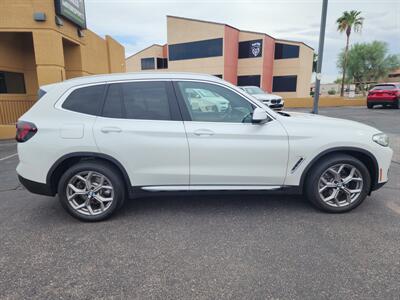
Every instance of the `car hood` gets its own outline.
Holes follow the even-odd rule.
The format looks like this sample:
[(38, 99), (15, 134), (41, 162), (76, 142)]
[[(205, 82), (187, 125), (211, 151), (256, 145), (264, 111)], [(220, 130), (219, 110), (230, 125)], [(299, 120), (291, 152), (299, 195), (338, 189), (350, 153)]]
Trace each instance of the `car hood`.
[(271, 94), (253, 94), (252, 96), (258, 100), (269, 100), (278, 99), (282, 99), (282, 97), (277, 95)]
[(289, 134), (296, 132), (296, 135), (299, 134), (299, 130), (304, 129), (308, 131), (302, 134), (305, 135), (321, 135), (321, 130), (327, 134), (347, 136), (356, 135), (367, 135), (369, 136), (381, 132), (377, 129), (359, 122), (342, 119), (323, 116), (309, 113), (285, 112), (291, 116), (287, 117), (280, 115), (283, 124), (287, 129)]

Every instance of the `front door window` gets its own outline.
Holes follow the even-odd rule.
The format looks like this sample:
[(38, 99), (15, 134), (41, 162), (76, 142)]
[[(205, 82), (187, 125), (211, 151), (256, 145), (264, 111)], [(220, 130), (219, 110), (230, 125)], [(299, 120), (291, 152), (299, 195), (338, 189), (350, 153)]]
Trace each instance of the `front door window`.
[(251, 118), (254, 107), (251, 103), (232, 90), (217, 85), (199, 82), (179, 82), (178, 85), (192, 121), (209, 122), (251, 123)]

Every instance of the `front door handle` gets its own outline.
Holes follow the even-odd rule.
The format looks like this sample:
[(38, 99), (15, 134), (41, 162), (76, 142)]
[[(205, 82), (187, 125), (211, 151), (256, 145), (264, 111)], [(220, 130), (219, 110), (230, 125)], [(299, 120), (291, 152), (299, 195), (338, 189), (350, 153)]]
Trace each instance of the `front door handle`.
[(197, 129), (199, 130), (195, 130), (194, 133), (197, 136), (210, 136), (214, 135), (214, 132), (212, 130), (206, 129)]
[(118, 133), (122, 131), (122, 129), (118, 127), (103, 127), (102, 129), (101, 127), (101, 132), (106, 133), (112, 133), (110, 132)]

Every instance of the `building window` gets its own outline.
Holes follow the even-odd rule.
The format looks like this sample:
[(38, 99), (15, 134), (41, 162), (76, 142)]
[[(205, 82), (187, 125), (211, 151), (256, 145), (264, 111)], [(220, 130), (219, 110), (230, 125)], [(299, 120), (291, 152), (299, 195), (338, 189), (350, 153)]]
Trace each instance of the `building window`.
[(157, 69), (167, 69), (168, 67), (168, 59), (166, 58), (157, 58)]
[(251, 75), (247, 76), (238, 76), (237, 81), (237, 85), (240, 86), (256, 86), (260, 87), (260, 82), (261, 76), (259, 75)]
[(0, 94), (26, 94), (24, 75), (23, 73), (10, 72), (4, 71), (0, 71)]
[(142, 70), (146, 70), (155, 69), (155, 62), (154, 57), (150, 57), (152, 58), (142, 58), (141, 61), (141, 68)]
[(223, 56), (223, 38), (218, 38), (214, 39), (185, 43), (169, 45), (168, 47), (169, 59), (170, 61), (179, 60), (192, 59), (201, 58)]
[(292, 75), (288, 76), (274, 76), (273, 79), (273, 92), (296, 92), (297, 86), (297, 76), (295, 75)]
[(239, 45), (238, 58), (248, 58), (261, 57), (262, 55), (262, 46), (263, 42), (260, 38), (260, 40), (256, 40), (239, 42)]
[(298, 58), (299, 56), (299, 46), (293, 45), (284, 44), (280, 43), (276, 43), (275, 46), (275, 59), (279, 59)]

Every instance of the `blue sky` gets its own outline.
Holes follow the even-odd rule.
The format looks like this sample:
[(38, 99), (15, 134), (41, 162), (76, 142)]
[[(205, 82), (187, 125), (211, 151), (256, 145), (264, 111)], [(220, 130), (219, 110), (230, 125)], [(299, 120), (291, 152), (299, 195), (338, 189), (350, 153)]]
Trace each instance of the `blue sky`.
[[(111, 1), (101, 0), (86, 0), (87, 27), (101, 35), (109, 34), (115, 38), (124, 45), (128, 56), (154, 43), (162, 44), (166, 42), (166, 15), (173, 15), (219, 22), (229, 24), (240, 29), (264, 32), (277, 38), (299, 40), (318, 50), (318, 42), (321, 6), (323, 0), (269, 0), (237, 1), (215, 0), (189, 1), (115, 0)], [(336, 66), (337, 55), (345, 44), (345, 35), (337, 32), (335, 21), (344, 10), (360, 10), (365, 18), (364, 27), (361, 33), (353, 33), (351, 37), (351, 43), (378, 40), (388, 42), (389, 53), (400, 54), (400, 0), (329, 0), (322, 82), (331, 82), (339, 76)]]

